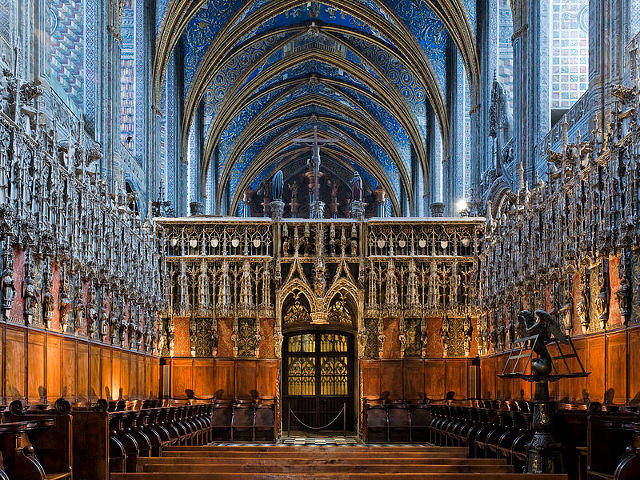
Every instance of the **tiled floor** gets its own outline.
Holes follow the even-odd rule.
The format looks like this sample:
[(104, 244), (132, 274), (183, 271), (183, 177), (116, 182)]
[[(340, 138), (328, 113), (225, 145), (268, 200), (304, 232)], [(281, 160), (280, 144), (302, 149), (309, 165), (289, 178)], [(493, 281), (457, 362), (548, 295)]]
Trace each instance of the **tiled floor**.
[[(351, 446), (366, 445), (353, 434), (349, 434), (345, 435), (343, 431), (335, 432), (324, 432), (320, 433), (291, 431), (288, 436), (286, 431), (276, 444), (283, 446)], [(216, 446), (256, 446), (274, 444), (270, 442), (217, 442), (210, 444)], [(404, 446), (405, 444), (366, 444), (373, 447)], [(406, 444), (408, 446), (426, 446), (429, 444)]]
[(356, 445), (363, 444), (355, 435), (346, 435), (342, 432), (316, 434), (308, 432), (292, 432), (288, 436), (285, 431), (279, 442), (280, 444), (287, 445), (333, 445), (337, 446)]

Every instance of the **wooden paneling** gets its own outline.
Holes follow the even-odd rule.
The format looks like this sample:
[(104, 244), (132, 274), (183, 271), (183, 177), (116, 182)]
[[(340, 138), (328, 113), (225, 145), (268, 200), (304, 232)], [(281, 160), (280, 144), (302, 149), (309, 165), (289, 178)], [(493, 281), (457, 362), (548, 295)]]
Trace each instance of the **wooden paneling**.
[(24, 398), (25, 390), (26, 368), (25, 335), (25, 331), (11, 328), (7, 328), (6, 333), (6, 395), (7, 401)]
[(613, 396), (613, 401), (619, 403), (623, 403), (627, 401), (626, 382), (627, 378), (626, 357), (627, 352), (626, 347), (626, 332), (620, 332), (608, 338), (606, 350), (607, 360), (607, 370), (606, 385), (607, 389)]
[(235, 394), (235, 382), (234, 371), (235, 362), (232, 360), (219, 360), (215, 359), (215, 364), (214, 383), (216, 392), (222, 389), (221, 397), (228, 399), (234, 398)]
[(451, 391), (455, 393), (455, 398), (467, 398), (467, 362), (458, 360), (444, 360), (445, 366), (445, 383), (447, 388), (447, 392)]
[(101, 389), (101, 377), (102, 373), (101, 364), (101, 351), (100, 347), (94, 346), (90, 346), (89, 357), (89, 400), (94, 401), (100, 397)]
[(256, 390), (256, 381), (257, 368), (256, 361), (251, 360), (249, 361), (237, 361), (236, 363), (235, 388), (236, 396), (243, 398), (248, 398), (252, 397), (252, 392)]
[(202, 398), (208, 398), (213, 396), (215, 392), (214, 383), (214, 374), (215, 368), (213, 359), (196, 359), (193, 364), (194, 390), (196, 396)]
[(360, 365), (360, 381), (363, 398), (377, 398), (388, 394), (390, 400), (397, 399), (415, 399), (425, 395), (431, 399), (443, 399), (447, 391), (456, 391), (456, 398), (465, 398), (467, 393), (467, 378), (470, 361), (465, 359), (444, 360), (403, 359), (405, 360), (361, 360)]
[(51, 403), (62, 396), (72, 402), (94, 401), (100, 398), (112, 398), (135, 399), (148, 398), (150, 394), (157, 396), (158, 392), (159, 358), (127, 351), (115, 347), (100, 345), (88, 340), (53, 332), (16, 325), (1, 324), (3, 335), (0, 345), (0, 357), (5, 361), (0, 373), (5, 372), (5, 378), (0, 377), (3, 392), (2, 405), (18, 399), (34, 404), (46, 401)]
[(404, 395), (406, 399), (416, 399), (421, 397), (424, 393), (425, 379), (423, 363), (421, 360), (405, 360), (403, 363), (403, 369)]
[(112, 397), (113, 393), (113, 387), (112, 354), (112, 350), (106, 347), (100, 347), (101, 363), (101, 389), (100, 396), (107, 398)]
[(80, 341), (77, 345), (77, 398), (83, 401), (87, 401), (89, 398), (89, 361), (88, 344)]
[(383, 395), (388, 395), (388, 399), (400, 399), (404, 398), (403, 391), (403, 360), (393, 360), (391, 361), (386, 361), (381, 363), (381, 387)]
[(29, 402), (37, 403), (44, 399), (46, 394), (45, 375), (45, 334), (42, 332), (29, 332), (28, 339), (28, 353), (27, 357), (28, 361), (28, 398)]
[(63, 339), (62, 346), (62, 392), (62, 396), (69, 399), (72, 399), (76, 397), (76, 341), (69, 339)]
[(256, 390), (261, 397), (274, 397), (277, 395), (278, 373), (279, 375), (280, 361), (278, 360), (266, 360), (257, 362), (257, 379)]
[[(593, 401), (603, 402), (607, 390), (615, 403), (623, 404), (635, 398), (640, 398), (640, 374), (635, 366), (640, 364), (640, 325), (625, 329), (620, 329), (610, 332), (598, 332), (591, 335), (581, 336), (573, 339), (574, 346), (586, 371), (590, 373), (587, 378), (564, 379), (550, 384), (550, 397), (560, 400), (581, 402), (587, 397)], [(518, 397), (520, 388), (524, 389), (525, 397), (531, 399), (532, 389), (528, 383), (497, 378), (496, 373), (501, 372), (505, 359), (504, 355), (481, 358), (481, 390), (484, 397), (495, 398)], [(578, 361), (572, 360), (569, 365), (573, 369), (578, 369)]]
[(371, 398), (371, 399), (379, 397), (381, 393), (380, 374), (379, 362), (377, 361), (362, 360), (360, 363), (361, 387), (361, 396), (365, 398)]
[[(263, 360), (259, 359), (223, 359), (203, 358), (199, 359), (187, 358), (174, 358), (169, 360), (171, 371), (171, 393), (173, 398), (185, 398), (185, 389), (193, 389), (196, 396), (204, 398), (216, 395), (220, 397), (230, 399), (251, 397), (255, 391), (260, 397), (273, 397), (277, 396), (277, 390), (280, 366), (280, 360), (276, 359)], [(156, 379), (151, 387), (157, 390), (158, 384)]]
[(174, 359), (172, 363), (172, 373), (171, 377), (172, 383), (172, 391), (175, 398), (185, 398), (185, 389), (193, 389), (193, 371), (192, 367), (193, 363), (193, 359)]
[(114, 352), (119, 356), (120, 376), (120, 387), (122, 390), (122, 396), (126, 395), (127, 392), (129, 392), (129, 378), (130, 370), (129, 359), (129, 355), (125, 352), (121, 351), (119, 352)]
[(630, 367), (628, 371), (629, 381), (629, 398), (631, 399), (640, 400), (640, 368), (637, 367), (640, 365), (640, 327), (629, 331), (629, 365)]
[(61, 390), (62, 348), (62, 340), (59, 336), (51, 335), (47, 335), (47, 355), (46, 359), (47, 367), (47, 396), (51, 399), (58, 399), (61, 395)]
[(443, 361), (435, 360), (424, 362), (425, 392), (426, 396), (432, 399), (443, 399), (446, 392), (446, 387), (445, 382), (446, 378), (445, 373), (445, 366)]

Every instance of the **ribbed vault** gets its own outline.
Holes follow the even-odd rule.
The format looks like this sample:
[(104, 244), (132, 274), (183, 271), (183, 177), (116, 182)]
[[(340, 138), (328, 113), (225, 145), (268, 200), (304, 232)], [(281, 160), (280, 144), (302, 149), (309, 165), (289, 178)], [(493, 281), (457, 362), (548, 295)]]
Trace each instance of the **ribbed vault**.
[[(416, 191), (428, 192), (430, 170), (428, 112), (433, 112), (442, 136), (443, 158), (448, 158), (450, 122), (445, 99), (447, 45), (455, 45), (466, 68), (473, 106), (476, 102), (479, 72), (473, 25), (475, 15), (462, 0), (327, 0), (317, 1), (283, 0), (270, 1), (168, 0), (159, 23), (153, 68), (155, 105), (160, 103), (166, 66), (182, 38), (185, 77), (181, 129), (182, 161), (199, 164), (201, 193), (206, 191), (207, 178), (215, 171), (215, 204), (217, 213), (233, 215), (247, 189), (263, 190), (271, 175), (289, 162), (300, 162), (301, 151), (292, 144), (292, 137), (308, 134), (312, 125), (327, 135), (339, 135), (340, 144), (326, 150), (337, 170), (359, 170), (387, 192), (393, 213), (401, 212), (403, 197), (411, 213), (418, 201)], [(187, 148), (195, 133), (195, 119), (201, 114), (202, 135), (198, 158)]]

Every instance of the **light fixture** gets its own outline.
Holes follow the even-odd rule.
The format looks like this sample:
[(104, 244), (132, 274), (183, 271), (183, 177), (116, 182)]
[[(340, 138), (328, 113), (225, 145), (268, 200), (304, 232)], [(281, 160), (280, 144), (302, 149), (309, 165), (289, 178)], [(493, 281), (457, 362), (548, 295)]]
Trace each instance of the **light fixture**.
[(459, 199), (456, 203), (456, 209), (458, 213), (463, 211), (467, 209), (468, 207), (468, 203), (466, 199), (462, 198), (463, 199)]

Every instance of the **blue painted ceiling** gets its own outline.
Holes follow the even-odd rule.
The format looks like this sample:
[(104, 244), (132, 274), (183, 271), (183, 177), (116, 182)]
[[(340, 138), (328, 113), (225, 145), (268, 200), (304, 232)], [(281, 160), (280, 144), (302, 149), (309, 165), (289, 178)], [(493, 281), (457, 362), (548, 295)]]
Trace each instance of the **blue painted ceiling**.
[[(231, 196), (247, 186), (256, 189), (274, 173), (274, 163), (254, 164), (268, 148), (281, 153), (293, 148), (290, 139), (309, 131), (314, 125), (327, 135), (339, 136), (348, 148), (338, 148), (344, 155), (344, 162), (358, 171), (373, 188), (383, 183), (392, 185), (393, 194), (399, 197), (402, 183), (408, 181), (412, 156), (425, 149), (427, 137), (425, 111), (433, 98), (444, 98), (446, 79), (446, 50), (451, 38), (444, 24), (424, 0), (352, 0), (357, 8), (339, 8), (340, 1), (293, 1), (286, 9), (269, 14), (275, 2), (267, 0), (252, 1), (208, 0), (194, 14), (183, 33), (185, 85), (184, 96), (204, 105), (204, 152), (208, 142), (218, 148), (218, 169), (229, 174), (220, 181), (228, 182)], [(418, 68), (397, 44), (402, 35), (407, 35), (420, 51), (426, 67)], [(475, 0), (461, 0), (470, 28), (475, 31)], [(198, 0), (162, 0), (157, 3), (158, 30), (166, 21), (163, 16), (173, 2)], [(224, 61), (209, 70), (206, 59), (223, 45)], [(349, 153), (349, 148), (362, 154), (369, 162), (363, 165)], [(424, 76), (425, 69), (432, 75), (432, 82)], [(207, 166), (211, 158), (203, 158)], [(228, 38), (230, 43), (219, 43)]]

